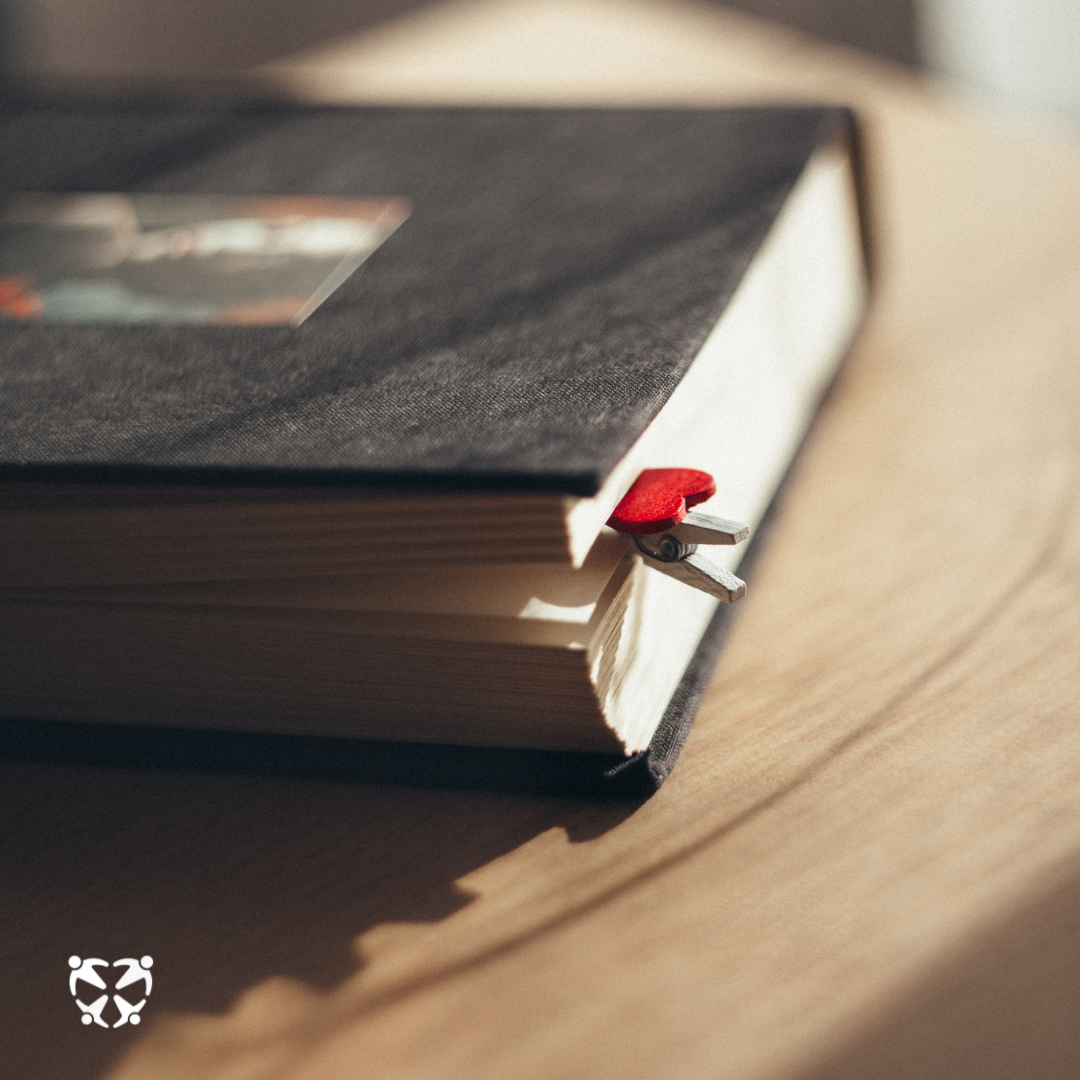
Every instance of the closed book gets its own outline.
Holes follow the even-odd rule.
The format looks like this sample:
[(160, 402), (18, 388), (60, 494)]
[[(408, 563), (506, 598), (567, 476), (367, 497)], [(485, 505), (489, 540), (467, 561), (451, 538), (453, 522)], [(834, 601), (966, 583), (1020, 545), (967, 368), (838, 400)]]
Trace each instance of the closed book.
[[(95, 314), (84, 298), (102, 294), (103, 258), (74, 276), (6, 270), (40, 301), (0, 319), (0, 603), (4, 625), (0, 702), (8, 751), (98, 753), (124, 743), (139, 759), (340, 770), (354, 776), (557, 789), (650, 790), (670, 771), (715, 657), (718, 600), (661, 573), (605, 521), (643, 469), (686, 466), (712, 473), (718, 491), (704, 510), (758, 524), (857, 325), (867, 293), (851, 115), (842, 109), (639, 110), (312, 108), (275, 104), (90, 103), (24, 100), (4, 105), (0, 189), (55, 227), (99, 228), (98, 211), (42, 212), (50, 194), (103, 195), (160, 211), (170, 198), (342, 200), (394, 218), (362, 263), (289, 322), (280, 305), (186, 300), (180, 316), (145, 299), (148, 264), (161, 281), (184, 260), (225, 276), (243, 263), (234, 215), (194, 233), (175, 224), (131, 225), (127, 256), (109, 255), (136, 300)], [(278, 273), (282, 250), (264, 248), (260, 274)], [(715, 562), (733, 571), (743, 548), (730, 546)], [(10, 210), (13, 236), (28, 218)]]

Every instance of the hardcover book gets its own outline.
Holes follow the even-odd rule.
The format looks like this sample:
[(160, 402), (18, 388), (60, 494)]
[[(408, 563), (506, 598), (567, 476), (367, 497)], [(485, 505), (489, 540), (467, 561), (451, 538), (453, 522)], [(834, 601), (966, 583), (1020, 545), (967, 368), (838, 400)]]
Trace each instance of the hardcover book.
[[(137, 760), (324, 772), (368, 778), (565, 790), (651, 791), (670, 771), (710, 671), (724, 623), (716, 598), (662, 573), (606, 522), (643, 469), (704, 469), (716, 479), (710, 512), (759, 524), (857, 325), (867, 295), (852, 118), (844, 109), (620, 110), (371, 108), (24, 101), (2, 107), (0, 263), (8, 299), (0, 326), (0, 701), (6, 752), (93, 755), (123, 747)], [(325, 259), (297, 255), (318, 233)], [(743, 548), (727, 547), (719, 565), (734, 571)]]

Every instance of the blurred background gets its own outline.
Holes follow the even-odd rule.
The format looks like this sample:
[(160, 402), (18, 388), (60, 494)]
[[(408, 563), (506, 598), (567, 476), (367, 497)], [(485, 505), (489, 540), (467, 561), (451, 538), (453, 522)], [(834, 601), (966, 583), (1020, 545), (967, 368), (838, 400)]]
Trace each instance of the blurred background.
[[(0, 0), (0, 72), (68, 77), (192, 77), (234, 71), (369, 29), (432, 4), (427, 0), (267, 0)], [(1080, 130), (1080, 0), (729, 0), (727, 5), (940, 76), (968, 98), (1028, 122)]]
[[(431, 4), (420, 0), (105, 0), (0, 0), (0, 30), (6, 43), (3, 60), (11, 67), (67, 73), (112, 75), (205, 72), (255, 64), (319, 44), (338, 35), (354, 33)], [(913, 0), (736, 0), (728, 5), (908, 64), (918, 63)]]

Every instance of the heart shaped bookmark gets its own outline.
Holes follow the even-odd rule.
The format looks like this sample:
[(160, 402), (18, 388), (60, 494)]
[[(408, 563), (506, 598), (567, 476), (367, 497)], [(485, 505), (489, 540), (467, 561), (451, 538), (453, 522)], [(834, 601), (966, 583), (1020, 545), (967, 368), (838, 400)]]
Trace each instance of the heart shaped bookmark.
[(617, 506), (606, 524), (617, 531), (631, 535), (649, 565), (729, 604), (745, 595), (745, 582), (697, 553), (697, 545), (734, 545), (746, 539), (751, 532), (746, 524), (688, 510), (716, 493), (716, 483), (709, 473), (696, 469), (669, 468), (644, 470)]
[(617, 506), (607, 524), (617, 531), (634, 535), (651, 535), (669, 530), (685, 518), (689, 507), (705, 501), (716, 493), (716, 484), (711, 474), (699, 470), (682, 468), (644, 469)]

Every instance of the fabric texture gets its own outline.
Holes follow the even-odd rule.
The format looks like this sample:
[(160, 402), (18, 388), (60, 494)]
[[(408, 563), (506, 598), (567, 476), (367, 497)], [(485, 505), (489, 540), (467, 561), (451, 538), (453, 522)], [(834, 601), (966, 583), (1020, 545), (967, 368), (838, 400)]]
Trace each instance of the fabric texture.
[(0, 192), (77, 190), (404, 196), (414, 201), (413, 215), (304, 325), (290, 327), (48, 326), (0, 324), (0, 476), (321, 482), (416, 482), (592, 494), (666, 401), (729, 299), (812, 151), (848, 114), (839, 109), (623, 110), (360, 108), (8, 100), (0, 104)]

